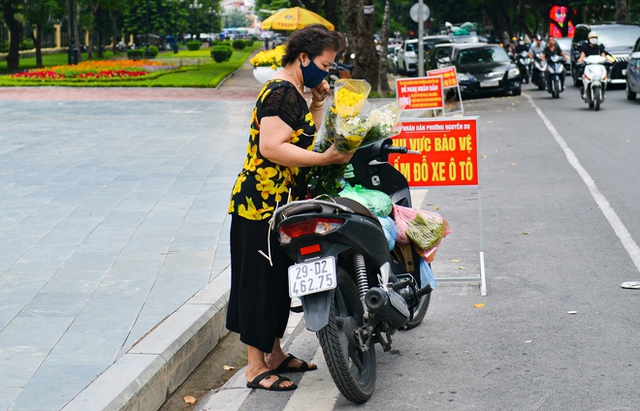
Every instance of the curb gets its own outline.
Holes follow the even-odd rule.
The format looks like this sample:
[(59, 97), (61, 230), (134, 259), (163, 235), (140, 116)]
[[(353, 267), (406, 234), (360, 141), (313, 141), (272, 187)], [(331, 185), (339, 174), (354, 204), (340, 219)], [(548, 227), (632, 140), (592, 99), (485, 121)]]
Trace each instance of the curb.
[(228, 266), (222, 273), (141, 339), (123, 356), (106, 370), (61, 410), (64, 411), (147, 411), (159, 409), (169, 397), (187, 378), (227, 333), (225, 326), (226, 313), (230, 286), (230, 270)]

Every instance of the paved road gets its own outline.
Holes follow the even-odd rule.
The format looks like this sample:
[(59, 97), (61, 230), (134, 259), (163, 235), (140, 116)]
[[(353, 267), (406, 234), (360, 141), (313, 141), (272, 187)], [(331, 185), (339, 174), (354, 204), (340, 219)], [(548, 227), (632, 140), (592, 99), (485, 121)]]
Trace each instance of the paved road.
[[(640, 279), (640, 223), (638, 219), (638, 159), (640, 144), (634, 119), (639, 111), (638, 103), (625, 101), (624, 90), (611, 90), (600, 113), (589, 111), (572, 86), (557, 100), (525, 86), (523, 96), (469, 101), (464, 105), (468, 115), (478, 115), (482, 142), (481, 155), (483, 224), (488, 296), (481, 297), (476, 283), (440, 283), (433, 295), (431, 307), (424, 324), (412, 331), (396, 333), (392, 351), (385, 353), (378, 349), (377, 389), (369, 402), (356, 407), (339, 394), (328, 377), (314, 334), (302, 330), (288, 346), (288, 351), (316, 360), (321, 370), (291, 377), (300, 384), (297, 391), (277, 394), (254, 390), (236, 408), (242, 410), (408, 410), (636, 410), (640, 408), (640, 360), (639, 291), (622, 289), (621, 282)], [(477, 191), (473, 190), (430, 190), (421, 206), (430, 210), (437, 206), (452, 226), (453, 233), (445, 240), (433, 265), (436, 277), (451, 277), (478, 273)], [(216, 410), (216, 406), (205, 404), (197, 410)], [(241, 376), (234, 389), (243, 390)]]
[(226, 213), (229, 190), (243, 158), (250, 113), (260, 86), (245, 67), (218, 89), (128, 89), (0, 88), (0, 252), (0, 411), (58, 411), (131, 348), (142, 337), (228, 267), (228, 221)]

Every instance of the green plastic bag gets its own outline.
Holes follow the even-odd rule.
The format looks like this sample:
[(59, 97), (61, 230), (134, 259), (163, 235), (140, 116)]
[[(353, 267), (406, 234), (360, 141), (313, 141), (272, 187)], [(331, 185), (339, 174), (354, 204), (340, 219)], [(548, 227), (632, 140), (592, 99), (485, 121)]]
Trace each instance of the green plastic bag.
[(376, 190), (367, 189), (359, 185), (352, 187), (347, 183), (344, 188), (339, 194), (339, 196), (349, 198), (360, 203), (366, 207), (379, 217), (386, 217), (390, 214), (393, 205), (390, 197), (386, 193)]

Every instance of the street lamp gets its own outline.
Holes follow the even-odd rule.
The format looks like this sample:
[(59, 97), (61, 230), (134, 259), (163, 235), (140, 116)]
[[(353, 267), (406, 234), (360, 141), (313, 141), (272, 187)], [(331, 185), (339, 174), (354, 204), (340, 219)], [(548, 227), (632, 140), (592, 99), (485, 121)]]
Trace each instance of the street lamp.
[(208, 16), (209, 14), (209, 33), (210, 41), (214, 39), (210, 38), (212, 37), (213, 29), (213, 15), (217, 13), (216, 12), (212, 7), (209, 7), (205, 12)]
[(149, 4), (149, 0), (146, 0), (146, 41), (145, 58), (150, 59), (151, 55), (149, 47), (149, 22), (150, 16), (149, 18), (150, 13)]
[[(194, 16), (194, 28), (196, 32), (198, 31), (197, 24), (198, 21), (197, 18), (198, 9), (202, 9), (203, 5), (200, 3), (198, 3), (198, 0), (194, 0), (194, 2), (190, 4), (189, 3), (189, 8), (194, 10), (195, 11)], [(199, 33), (196, 33), (196, 36), (199, 37)]]
[(78, 63), (77, 54), (77, 48), (75, 43), (75, 39), (74, 18), (74, 0), (70, 0), (69, 7), (69, 17), (70, 37), (70, 41), (68, 53), (68, 65), (74, 65)]

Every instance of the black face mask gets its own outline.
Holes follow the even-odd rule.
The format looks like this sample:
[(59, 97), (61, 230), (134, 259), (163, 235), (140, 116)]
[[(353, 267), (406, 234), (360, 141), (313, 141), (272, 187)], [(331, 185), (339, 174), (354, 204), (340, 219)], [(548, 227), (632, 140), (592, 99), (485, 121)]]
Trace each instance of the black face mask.
[(300, 67), (302, 72), (303, 80), (304, 85), (308, 88), (314, 88), (321, 84), (324, 79), (328, 76), (329, 72), (321, 69), (310, 58), (310, 63), (305, 67), (300, 61)]

